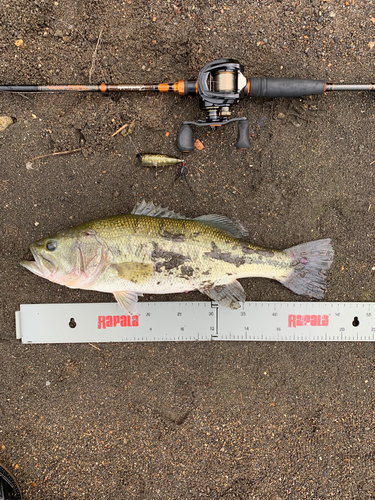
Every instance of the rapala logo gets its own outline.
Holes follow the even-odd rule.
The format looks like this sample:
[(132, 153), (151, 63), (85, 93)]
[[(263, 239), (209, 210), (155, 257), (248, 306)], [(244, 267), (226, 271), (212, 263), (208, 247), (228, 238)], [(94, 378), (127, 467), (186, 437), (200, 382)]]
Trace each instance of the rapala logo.
[(300, 326), (304, 326), (308, 325), (313, 326), (328, 326), (329, 322), (329, 315), (296, 315), (290, 314), (288, 317), (288, 326), (294, 328)]
[(118, 316), (98, 316), (98, 329), (105, 329), (111, 327), (116, 327), (118, 324), (122, 327), (135, 327), (139, 326), (139, 316), (137, 315), (129, 316), (131, 315), (120, 315), (122, 316), (116, 315)]

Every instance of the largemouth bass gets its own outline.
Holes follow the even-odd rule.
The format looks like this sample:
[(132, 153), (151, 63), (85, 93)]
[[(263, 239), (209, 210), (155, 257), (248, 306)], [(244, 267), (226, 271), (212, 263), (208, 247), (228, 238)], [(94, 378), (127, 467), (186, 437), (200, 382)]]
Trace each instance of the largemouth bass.
[(243, 239), (247, 234), (243, 227), (220, 215), (210, 215), (188, 219), (174, 212), (144, 201), (134, 208), (131, 214), (107, 217), (81, 224), (73, 228), (61, 231), (54, 236), (32, 243), (30, 249), (36, 261), (22, 261), (21, 265), (35, 274), (56, 283), (71, 287), (113, 293), (120, 306), (130, 314), (135, 314), (138, 296), (147, 293), (157, 294), (176, 293), (198, 290), (224, 306), (236, 309), (247, 299), (238, 278), (263, 277), (277, 280), (297, 294), (322, 300), (325, 289), (325, 276), (331, 265), (334, 253), (331, 240), (326, 239), (309, 242), (284, 250), (270, 250), (256, 246)]

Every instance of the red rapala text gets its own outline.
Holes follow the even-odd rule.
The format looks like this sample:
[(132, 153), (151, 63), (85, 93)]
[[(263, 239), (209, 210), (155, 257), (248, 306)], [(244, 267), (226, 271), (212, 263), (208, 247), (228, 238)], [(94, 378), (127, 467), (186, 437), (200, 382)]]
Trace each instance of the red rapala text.
[(312, 326), (329, 326), (329, 315), (296, 315), (290, 314), (288, 317), (288, 326), (294, 328), (296, 327), (309, 325)]
[(119, 315), (113, 316), (109, 316), (98, 316), (98, 329), (106, 329), (106, 328), (119, 326), (122, 327), (135, 327), (139, 326), (139, 315)]

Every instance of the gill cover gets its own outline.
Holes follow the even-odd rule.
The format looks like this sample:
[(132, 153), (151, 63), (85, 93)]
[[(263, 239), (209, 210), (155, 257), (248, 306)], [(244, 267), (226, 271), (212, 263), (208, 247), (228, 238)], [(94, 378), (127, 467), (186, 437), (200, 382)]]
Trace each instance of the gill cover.
[[(49, 280), (73, 288), (89, 288), (91, 283), (95, 281), (102, 271), (106, 264), (108, 255), (108, 247), (98, 236), (95, 230), (89, 229), (80, 230), (78, 233), (73, 229), (61, 232), (52, 237), (43, 239), (32, 244), (30, 248), (36, 262), (31, 262), (23, 261), (21, 264), (32, 272)], [(55, 242), (55, 246), (50, 244), (51, 241)]]

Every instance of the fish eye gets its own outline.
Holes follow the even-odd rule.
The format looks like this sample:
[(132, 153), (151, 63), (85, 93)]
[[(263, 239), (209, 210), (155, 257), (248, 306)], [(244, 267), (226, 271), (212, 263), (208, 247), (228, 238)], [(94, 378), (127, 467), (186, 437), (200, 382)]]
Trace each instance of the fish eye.
[(54, 251), (57, 247), (57, 243), (55, 241), (51, 240), (47, 242), (46, 246), (47, 250), (52, 251)]

